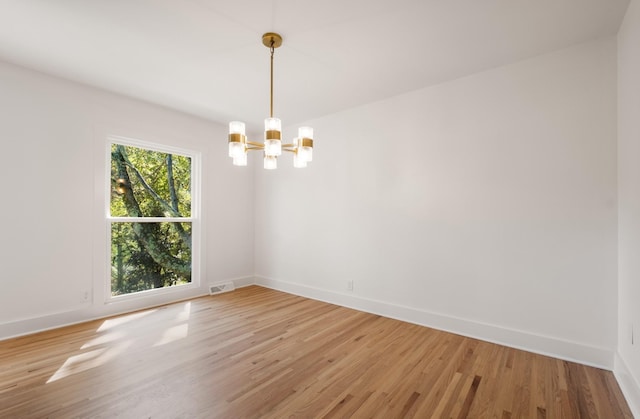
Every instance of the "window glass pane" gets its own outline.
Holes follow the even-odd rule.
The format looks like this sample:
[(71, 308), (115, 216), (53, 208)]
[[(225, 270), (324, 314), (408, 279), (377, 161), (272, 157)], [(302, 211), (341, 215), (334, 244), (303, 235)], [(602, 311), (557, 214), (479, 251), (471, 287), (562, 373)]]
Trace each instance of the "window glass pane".
[(180, 223), (174, 222), (150, 223), (112, 222), (111, 227), (111, 290), (112, 296), (191, 283), (191, 266), (192, 226), (190, 222)]
[(191, 161), (189, 157), (117, 144), (113, 144), (111, 150), (111, 185), (110, 212), (112, 217), (191, 217)]

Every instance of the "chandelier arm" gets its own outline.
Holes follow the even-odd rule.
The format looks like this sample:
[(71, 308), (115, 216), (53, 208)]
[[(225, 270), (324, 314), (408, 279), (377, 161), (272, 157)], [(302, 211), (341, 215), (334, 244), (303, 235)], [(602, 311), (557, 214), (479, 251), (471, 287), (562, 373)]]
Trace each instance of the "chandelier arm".
[(264, 147), (264, 144), (250, 141), (246, 141), (246, 144), (251, 146), (260, 147)]

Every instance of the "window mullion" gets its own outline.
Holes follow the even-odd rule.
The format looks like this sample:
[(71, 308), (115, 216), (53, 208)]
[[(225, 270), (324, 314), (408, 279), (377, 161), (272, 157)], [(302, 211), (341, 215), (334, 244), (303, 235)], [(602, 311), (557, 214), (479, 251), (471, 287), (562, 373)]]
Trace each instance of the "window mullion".
[(191, 217), (178, 218), (174, 217), (107, 217), (108, 221), (112, 223), (125, 222), (129, 223), (134, 222), (139, 222), (143, 223), (145, 222), (149, 223), (168, 222), (177, 222), (186, 223), (193, 222), (195, 218)]

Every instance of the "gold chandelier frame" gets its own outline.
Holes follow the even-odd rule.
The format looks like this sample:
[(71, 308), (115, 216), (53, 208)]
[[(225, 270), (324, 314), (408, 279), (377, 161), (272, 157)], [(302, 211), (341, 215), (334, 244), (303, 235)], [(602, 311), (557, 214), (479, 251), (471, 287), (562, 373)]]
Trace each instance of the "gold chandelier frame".
[(249, 141), (246, 135), (245, 124), (239, 121), (230, 121), (228, 138), (229, 150), (229, 156), (233, 158), (233, 164), (239, 166), (247, 166), (247, 152), (258, 150), (264, 152), (264, 169), (273, 169), (277, 167), (277, 157), (286, 151), (294, 154), (294, 167), (299, 168), (306, 167), (308, 162), (312, 161), (313, 143), (313, 129), (309, 127), (300, 127), (298, 131), (298, 137), (294, 138), (292, 143), (282, 144), (281, 121), (273, 116), (273, 110), (274, 84), (273, 80), (274, 70), (274, 57), (275, 49), (279, 48), (283, 42), (282, 36), (273, 32), (267, 32), (262, 37), (262, 44), (270, 49), (270, 99), (269, 118), (265, 119), (264, 143)]

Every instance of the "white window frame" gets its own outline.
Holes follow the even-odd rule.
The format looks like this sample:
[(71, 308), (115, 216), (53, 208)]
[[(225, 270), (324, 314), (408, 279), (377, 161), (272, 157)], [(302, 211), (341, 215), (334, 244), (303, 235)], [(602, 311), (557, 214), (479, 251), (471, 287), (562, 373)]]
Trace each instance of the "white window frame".
[[(154, 296), (178, 292), (189, 289), (199, 288), (201, 280), (200, 258), (201, 228), (200, 205), (201, 191), (200, 185), (201, 179), (201, 156), (200, 152), (182, 148), (155, 143), (119, 136), (111, 135), (107, 137), (105, 155), (106, 159), (105, 170), (105, 222), (107, 242), (106, 265), (108, 274), (105, 279), (105, 303), (110, 303), (133, 299), (149, 298)], [(165, 222), (182, 222), (191, 223), (192, 244), (191, 259), (191, 283), (147, 290), (121, 295), (113, 296), (111, 289), (111, 224), (121, 222), (148, 222), (152, 223)], [(191, 217), (112, 217), (110, 213), (111, 195), (111, 149), (114, 144), (137, 147), (147, 150), (160, 152), (187, 157), (191, 159)]]

